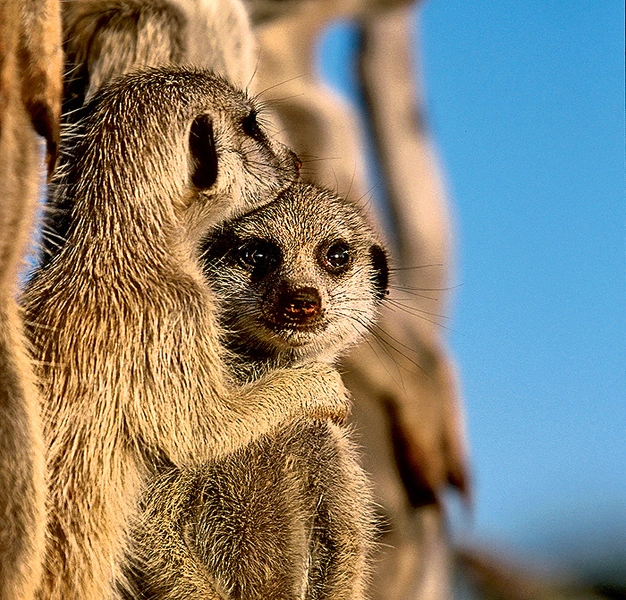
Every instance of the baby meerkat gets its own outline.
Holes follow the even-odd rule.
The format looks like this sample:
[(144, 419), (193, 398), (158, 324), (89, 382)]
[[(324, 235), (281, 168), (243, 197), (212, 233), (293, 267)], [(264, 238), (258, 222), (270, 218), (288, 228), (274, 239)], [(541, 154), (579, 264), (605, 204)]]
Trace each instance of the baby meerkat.
[(218, 77), (190, 69), (161, 68), (128, 75), (101, 89), (87, 105), (84, 116), (62, 146), (62, 165), (50, 198), (66, 239), (30, 281), (23, 300), (42, 398), (49, 481), (47, 543), (40, 599), (74, 600), (115, 597), (128, 531), (145, 481), (163, 464), (188, 467), (230, 454), (284, 422), (306, 413), (315, 418), (346, 418), (347, 394), (335, 369), (319, 364), (274, 371), (251, 385), (239, 386), (225, 368), (212, 295), (199, 261), (198, 246), (207, 228), (230, 216), (266, 202), (297, 178), (298, 162), (291, 152), (271, 140), (257, 120), (257, 103)]
[[(224, 458), (190, 469), (172, 468), (151, 482), (134, 535), (136, 561), (130, 569), (136, 596), (145, 598), (285, 599), (364, 599), (376, 523), (369, 483), (360, 466), (348, 430), (328, 421), (302, 417), (285, 424)], [(386, 294), (388, 278), (387, 256), (378, 237), (355, 205), (313, 185), (294, 184), (271, 203), (218, 227), (202, 244), (204, 271), (216, 296), (225, 343), (231, 351), (229, 367), (243, 383), (256, 380), (277, 369), (318, 360), (333, 362), (342, 351), (357, 341), (374, 321), (377, 307)]]
[(371, 227), (362, 212), (352, 203), (324, 189), (312, 185), (294, 184), (273, 202), (219, 227), (202, 243), (203, 270), (220, 304), (219, 320), (227, 334), (224, 344), (234, 352), (233, 369), (240, 380), (254, 379), (272, 369), (317, 360), (333, 362), (339, 354), (360, 339), (374, 320), (378, 305), (387, 293), (389, 271), (386, 254), (379, 237)]

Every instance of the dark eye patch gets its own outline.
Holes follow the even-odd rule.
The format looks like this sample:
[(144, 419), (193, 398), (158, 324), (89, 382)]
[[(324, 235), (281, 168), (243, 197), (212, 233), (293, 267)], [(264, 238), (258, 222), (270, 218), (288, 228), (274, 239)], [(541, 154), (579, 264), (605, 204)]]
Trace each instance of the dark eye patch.
[(321, 261), (322, 265), (329, 273), (336, 274), (342, 273), (348, 270), (352, 263), (352, 254), (350, 246), (345, 242), (338, 240), (329, 245), (323, 255)]
[(265, 135), (258, 122), (258, 112), (253, 108), (248, 115), (242, 119), (242, 127), (245, 134), (251, 137), (257, 141), (262, 141), (265, 139)]
[(241, 242), (229, 229), (206, 237), (201, 243), (199, 249), (199, 257), (204, 271), (208, 274), (211, 270), (216, 268), (216, 265), (222, 261), (227, 260), (230, 252)]
[(234, 257), (239, 264), (245, 269), (252, 273), (256, 277), (262, 277), (276, 270), (282, 261), (282, 253), (280, 247), (272, 241), (266, 240), (259, 238), (254, 238), (244, 242), (234, 251)]

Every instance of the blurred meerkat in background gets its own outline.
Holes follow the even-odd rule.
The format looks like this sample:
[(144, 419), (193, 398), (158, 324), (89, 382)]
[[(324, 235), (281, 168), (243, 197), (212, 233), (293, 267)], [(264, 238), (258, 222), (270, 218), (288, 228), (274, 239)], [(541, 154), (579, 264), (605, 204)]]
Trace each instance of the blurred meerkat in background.
[(63, 4), (64, 41), (66, 59), (66, 86), (63, 112), (70, 118), (72, 110), (80, 107), (102, 86), (121, 74), (140, 68), (179, 64), (207, 68), (225, 77), (236, 87), (245, 88), (253, 74), (255, 62), (255, 43), (246, 9), (240, 0), (71, 0)]
[(0, 5), (0, 600), (32, 600), (40, 576), (44, 544), (45, 504), (44, 446), (41, 433), (39, 398), (24, 337), (23, 319), (15, 299), (19, 288), (19, 277), (34, 225), (38, 195), (44, 180), (45, 165), (40, 136), (47, 144), (48, 172), (54, 166), (57, 150), (62, 86), (61, 82), (62, 56), (60, 41), (60, 9), (56, 0), (4, 0)]

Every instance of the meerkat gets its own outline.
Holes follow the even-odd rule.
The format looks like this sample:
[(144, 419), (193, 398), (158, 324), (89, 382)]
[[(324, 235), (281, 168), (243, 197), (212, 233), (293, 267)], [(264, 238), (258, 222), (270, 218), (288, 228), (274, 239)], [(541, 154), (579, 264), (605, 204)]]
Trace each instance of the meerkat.
[(102, 86), (118, 76), (138, 68), (155, 67), (175, 64), (192, 65), (209, 69), (224, 76), (236, 87), (245, 87), (253, 75), (255, 63), (255, 42), (247, 12), (241, 0), (71, 0), (63, 4), (64, 42), (67, 75), (65, 89), (64, 112), (70, 120), (72, 111), (79, 108)]
[(241, 211), (268, 201), (298, 176), (298, 161), (291, 152), (271, 140), (258, 120), (258, 104), (217, 76), (192, 69), (160, 68), (128, 75), (101, 89), (90, 102), (84, 116), (62, 146), (61, 164), (50, 201), (66, 218), (66, 239), (58, 251), (30, 280), (23, 299), (44, 407), (44, 429), (50, 482), (46, 555), (39, 599), (114, 598), (129, 526), (145, 481), (163, 464), (187, 468), (231, 453), (287, 420), (303, 414), (342, 421), (347, 414), (347, 394), (335, 369), (321, 363), (274, 371), (251, 385), (237, 386), (224, 365), (212, 293), (202, 273), (196, 247), (208, 228)]
[(315, 360), (333, 363), (341, 352), (354, 345), (374, 321), (378, 306), (387, 294), (389, 274), (388, 259), (379, 235), (375, 232), (358, 206), (319, 186), (295, 183), (271, 203), (215, 228), (202, 244), (203, 271), (219, 301), (219, 322), (227, 333), (224, 342), (234, 357), (230, 364), (240, 381), (254, 380), (273, 369)]
[[(297, 418), (225, 457), (191, 469), (170, 468), (152, 481), (143, 500), (141, 516), (135, 525), (130, 597), (169, 599), (195, 598), (262, 599), (364, 599), (376, 522), (368, 479), (360, 467), (348, 429), (325, 420)], [(242, 383), (258, 380), (275, 370), (320, 360), (332, 364), (340, 353), (355, 343), (375, 320), (377, 309), (386, 293), (389, 273), (387, 255), (379, 238), (356, 205), (314, 185), (294, 184), (269, 204), (217, 227), (201, 244), (204, 272), (215, 294), (230, 369)]]
[(45, 525), (45, 462), (40, 417), (38, 393), (25, 341), (23, 319), (16, 300), (28, 246), (36, 221), (35, 216), (39, 191), (44, 182), (44, 156), (42, 140), (46, 142), (49, 170), (55, 162), (60, 117), (62, 56), (60, 41), (60, 12), (57, 0), (3, 0), (0, 4), (0, 600), (32, 600), (41, 572)]
[[(236, 87), (243, 88), (252, 77), (254, 40), (246, 10), (240, 0), (68, 0), (62, 4), (63, 28), (63, 45), (65, 56), (65, 73), (63, 96), (63, 122), (67, 127), (79, 120), (88, 102), (100, 88), (122, 75), (142, 68), (183, 65), (205, 68), (224, 77)], [(47, 221), (41, 260), (46, 263), (58, 250), (66, 235), (64, 216), (51, 214)]]

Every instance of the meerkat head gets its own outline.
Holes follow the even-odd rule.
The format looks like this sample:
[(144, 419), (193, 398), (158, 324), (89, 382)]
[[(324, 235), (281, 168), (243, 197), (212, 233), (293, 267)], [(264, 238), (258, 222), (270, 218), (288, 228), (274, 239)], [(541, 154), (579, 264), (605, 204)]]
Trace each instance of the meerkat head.
[[(191, 186), (192, 206), (196, 208), (195, 212), (211, 214), (214, 221), (243, 212), (267, 202), (283, 189), (298, 179), (301, 163), (293, 152), (273, 139), (268, 132), (260, 105), (241, 91), (233, 89), (223, 80), (219, 80), (219, 86), (214, 84), (214, 93), (220, 95), (212, 101), (209, 111), (202, 111), (194, 115), (189, 126), (189, 179)], [(201, 230), (206, 231), (206, 219)]]
[(226, 343), (237, 352), (253, 357), (270, 359), (276, 364), (307, 360), (334, 360), (338, 353), (357, 341), (374, 322), (378, 306), (386, 294), (388, 282), (387, 256), (379, 238), (356, 206), (325, 190), (306, 184), (295, 184), (286, 190), (272, 203), (221, 226), (204, 240), (201, 249), (205, 274), (219, 301), (221, 320), (228, 333)]
[(76, 213), (90, 212), (89, 221), (106, 237), (114, 231), (132, 232), (134, 224), (145, 233), (154, 230), (183, 233), (177, 238), (197, 243), (194, 237), (220, 221), (268, 202), (299, 177), (300, 163), (294, 153), (271, 138), (260, 116), (261, 110), (257, 102), (221, 78), (207, 71), (178, 67), (165, 67), (140, 71), (123, 76), (100, 89), (80, 111), (80, 119), (66, 131), (63, 147), (62, 166), (57, 175), (53, 209), (45, 227), (48, 237), (47, 249), (52, 256), (70, 233), (71, 224), (81, 220)]

